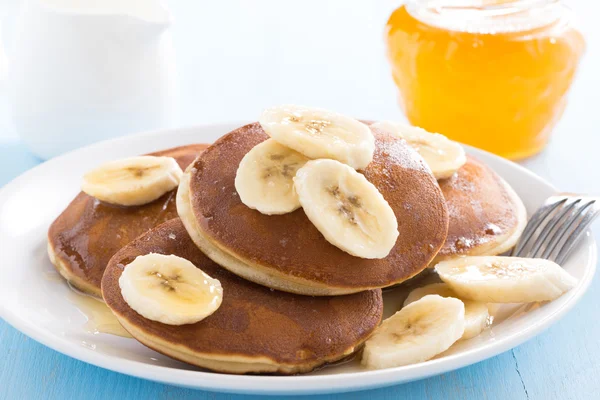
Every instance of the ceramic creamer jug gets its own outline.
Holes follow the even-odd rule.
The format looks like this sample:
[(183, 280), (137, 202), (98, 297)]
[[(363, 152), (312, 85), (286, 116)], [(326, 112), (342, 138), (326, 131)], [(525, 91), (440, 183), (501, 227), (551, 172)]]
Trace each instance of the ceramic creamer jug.
[(17, 24), (13, 54), (9, 67), (9, 91), (13, 120), (21, 138), (34, 154), (45, 159), (93, 142), (139, 131), (171, 127), (174, 123), (175, 93), (175, 63), (169, 27), (172, 19), (169, 11), (157, 0), (31, 0), (24, 5)]

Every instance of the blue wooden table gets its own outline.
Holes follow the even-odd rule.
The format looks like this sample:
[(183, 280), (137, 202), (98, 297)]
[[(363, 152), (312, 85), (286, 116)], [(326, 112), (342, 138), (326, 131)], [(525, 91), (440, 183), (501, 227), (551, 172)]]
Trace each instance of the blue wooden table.
[[(513, 350), (481, 363), (433, 378), (399, 386), (364, 392), (314, 397), (318, 399), (354, 399), (358, 398), (389, 399), (405, 398), (410, 399), (589, 399), (598, 398), (600, 391), (600, 321), (597, 310), (600, 303), (600, 279), (597, 275), (589, 291), (578, 305), (562, 320), (542, 335)], [(101, 369), (75, 360), (49, 349), (25, 336), (0, 320), (0, 399), (98, 399), (127, 398), (144, 399), (149, 398), (172, 399), (254, 399), (260, 397), (217, 394), (191, 390), (150, 382)], [(32, 156), (15, 137), (0, 137), (0, 187), (20, 173), (38, 164), (39, 160)], [(546, 153), (551, 156), (554, 146)]]
[[(254, 118), (263, 107), (284, 102), (314, 104), (370, 119), (402, 119), (396, 103), (395, 92), (383, 54), (381, 31), (388, 14), (398, 4), (398, 0), (363, 1), (329, 0), (324, 8), (319, 0), (307, 0), (283, 21), (274, 20), (271, 15), (284, 12), (282, 1), (264, 0), (249, 3), (242, 0), (229, 0), (217, 2), (169, 2), (177, 22), (173, 32), (181, 80), (179, 125)], [(600, 399), (600, 278), (596, 276), (588, 292), (567, 316), (544, 333), (515, 349), (491, 359), (463, 369), (421, 381), (373, 391), (314, 397), (318, 399), (518, 399)], [(36, 343), (0, 320), (0, 399), (212, 399), (256, 399), (260, 397), (218, 394), (178, 388), (121, 375), (79, 362)], [(588, 52), (572, 92), (570, 105), (555, 132), (552, 144), (539, 156), (524, 164), (564, 191), (600, 193), (600, 112), (596, 109), (600, 103), (600, 27), (595, 19), (600, 11), (599, 2), (575, 1), (580, 16), (588, 22)], [(41, 161), (28, 153), (20, 142), (8, 115), (8, 106), (0, 88), (0, 187)], [(307, 44), (317, 56), (308, 65), (304, 51), (290, 52)], [(362, 54), (367, 63), (348, 62), (347, 53)], [(0, 3), (0, 18), (14, 12), (14, 7), (5, 13)], [(339, 71), (335, 76), (321, 75), (319, 71)], [(311, 19), (311, 30), (303, 29), (303, 22)], [(244, 68), (239, 68), (240, 53), (245, 60)], [(13, 23), (6, 16), (3, 26), (8, 27)], [(593, 231), (600, 240), (600, 228)], [(350, 87), (354, 96), (345, 96)], [(319, 8), (320, 15), (310, 11)]]

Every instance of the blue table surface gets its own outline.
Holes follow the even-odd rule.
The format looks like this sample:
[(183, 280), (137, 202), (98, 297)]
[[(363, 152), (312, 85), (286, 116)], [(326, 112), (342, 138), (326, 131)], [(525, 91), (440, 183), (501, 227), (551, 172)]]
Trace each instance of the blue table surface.
[[(389, 399), (403, 398), (412, 399), (584, 399), (598, 398), (600, 391), (600, 340), (600, 320), (597, 316), (597, 306), (600, 302), (599, 282), (597, 275), (589, 291), (580, 302), (567, 316), (544, 333), (515, 349), (475, 365), (432, 378), (398, 386), (369, 391), (335, 395), (315, 396), (315, 399), (354, 399), (358, 398)], [(187, 389), (151, 382), (105, 370), (73, 359), (45, 347), (22, 334), (0, 320), (0, 353), (2, 357), (0, 372), (0, 399), (63, 399), (67, 398), (108, 399), (114, 398), (205, 399), (254, 399), (260, 397), (212, 393)], [(0, 139), (0, 186), (40, 162), (15, 139), (5, 140)]]

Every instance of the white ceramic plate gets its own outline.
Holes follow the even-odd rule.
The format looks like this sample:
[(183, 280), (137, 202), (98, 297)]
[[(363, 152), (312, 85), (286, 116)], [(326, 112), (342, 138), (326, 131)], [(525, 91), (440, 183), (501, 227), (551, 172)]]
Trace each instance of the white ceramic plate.
[[(302, 376), (238, 376), (206, 372), (170, 359), (146, 348), (134, 340), (95, 332), (86, 325), (87, 317), (73, 300), (73, 294), (62, 280), (58, 279), (46, 255), (46, 233), (49, 225), (77, 193), (83, 172), (106, 160), (139, 154), (184, 144), (212, 141), (242, 124), (221, 124), (178, 130), (152, 132), (100, 143), (70, 153), (33, 168), (0, 190), (0, 241), (3, 274), (11, 279), (0, 279), (0, 314), (6, 321), (25, 334), (51, 348), (75, 358), (104, 368), (135, 376), (176, 385), (226, 392), (276, 394), (303, 394), (351, 391), (386, 386), (428, 377), (475, 363), (513, 348), (541, 332), (564, 315), (582, 296), (592, 280), (596, 264), (596, 244), (589, 232), (564, 267), (579, 280), (578, 286), (554, 302), (532, 307), (503, 306), (493, 326), (478, 337), (458, 343), (441, 357), (420, 364), (378, 371), (363, 371), (356, 361), (330, 367)], [(468, 152), (489, 165), (510, 183), (521, 197), (530, 213), (555, 191), (551, 185), (518, 165), (481, 151), (468, 148)], [(399, 308), (404, 296), (403, 289), (385, 294), (387, 315)]]

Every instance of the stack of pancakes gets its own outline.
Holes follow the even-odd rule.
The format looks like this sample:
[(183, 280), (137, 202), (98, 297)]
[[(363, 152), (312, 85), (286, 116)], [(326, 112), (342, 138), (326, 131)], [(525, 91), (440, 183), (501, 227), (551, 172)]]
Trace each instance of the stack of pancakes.
[[(123, 326), (141, 343), (173, 358), (216, 371), (235, 373), (292, 373), (307, 372), (321, 365), (342, 359), (357, 351), (378, 325), (383, 313), (382, 288), (401, 283), (421, 272), (434, 262), (464, 255), (497, 255), (515, 245), (526, 221), (524, 206), (509, 185), (489, 168), (472, 158), (450, 178), (437, 182), (420, 155), (403, 140), (373, 128), (376, 146), (374, 159), (362, 173), (380, 191), (395, 213), (400, 234), (390, 254), (382, 259), (364, 259), (351, 256), (329, 243), (308, 219), (302, 209), (283, 215), (265, 215), (242, 204), (234, 186), (237, 167), (246, 153), (268, 138), (257, 122), (228, 133), (211, 146), (192, 145), (164, 151), (159, 154), (174, 157), (187, 172), (177, 191), (168, 193), (150, 204), (132, 207), (112, 206), (80, 193), (49, 229), (49, 255), (57, 270), (75, 287), (103, 298)], [(122, 297), (118, 280), (124, 268), (138, 256), (151, 253), (172, 254), (185, 258), (220, 282), (223, 287), (223, 302), (215, 313), (195, 324), (173, 326), (146, 319), (133, 310)]]

